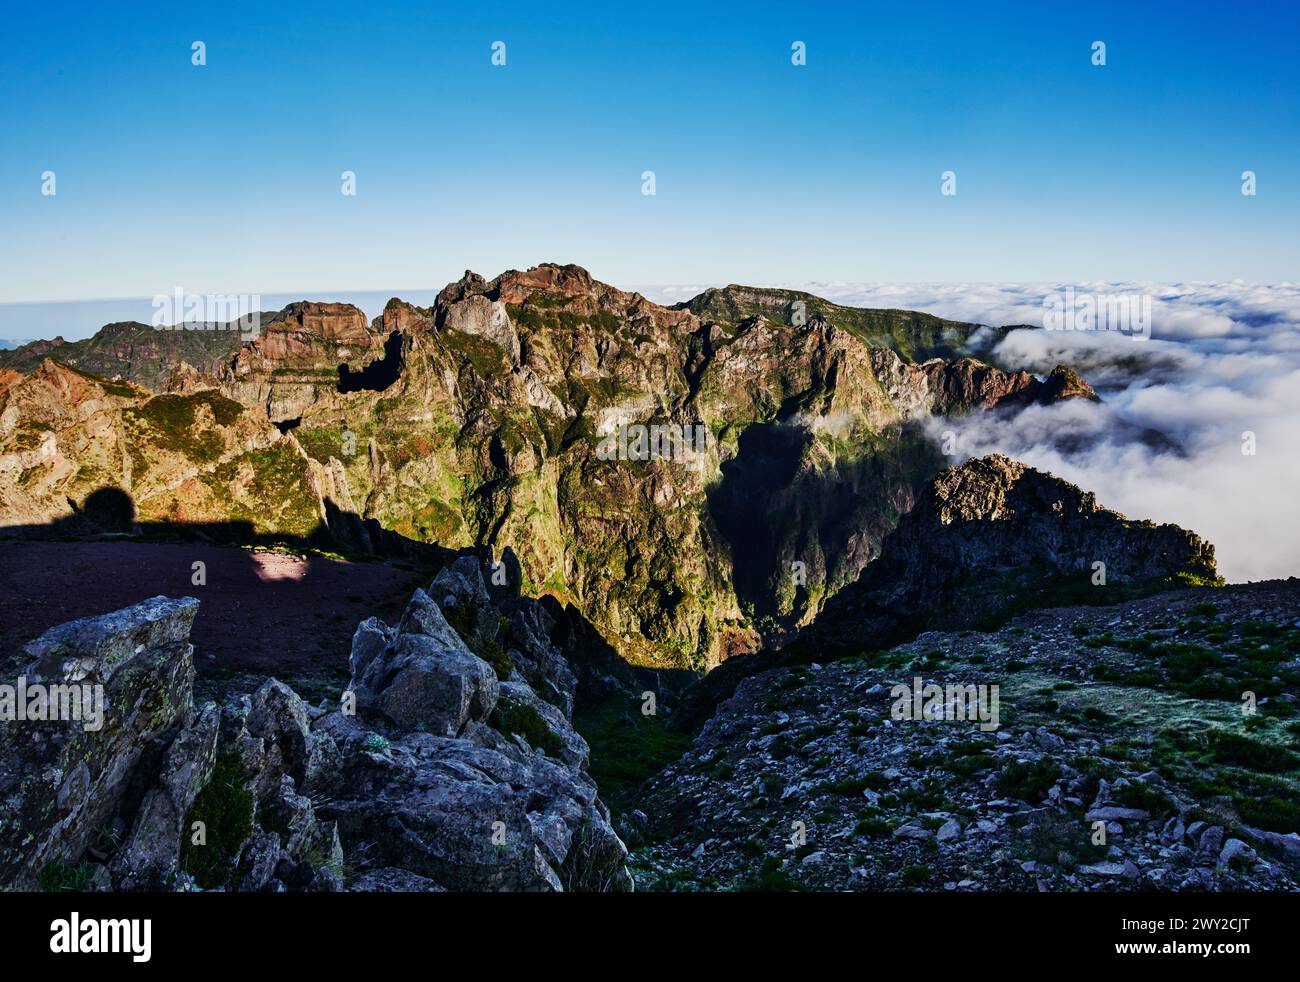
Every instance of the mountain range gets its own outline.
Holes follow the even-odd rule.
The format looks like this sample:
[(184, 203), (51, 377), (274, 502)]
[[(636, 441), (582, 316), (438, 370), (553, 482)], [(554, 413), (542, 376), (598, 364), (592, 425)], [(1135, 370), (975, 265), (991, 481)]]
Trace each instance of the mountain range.
[[(191, 580), (193, 597), (143, 595), (122, 610), (96, 610), (93, 585), (74, 619), (4, 651), (6, 676), (99, 681), (126, 712), (96, 736), (50, 721), (33, 742), (0, 730), (0, 791), (17, 818), (0, 827), (0, 881), (22, 888), (304, 890), (946, 889), (1297, 889), (1300, 856), (1297, 581), (1225, 587), (1211, 545), (1193, 531), (1114, 513), (1087, 490), (997, 453), (964, 460), (933, 439), (936, 423), (980, 413), (994, 426), (1045, 406), (1100, 397), (1069, 364), (1039, 375), (998, 366), (988, 344), (1001, 330), (907, 311), (849, 308), (801, 292), (729, 285), (669, 307), (599, 282), (578, 266), (546, 264), (488, 279), (468, 271), (425, 308), (394, 299), (373, 321), (352, 305), (301, 300), (262, 318), (257, 337), (112, 324), (85, 342), (37, 342), (0, 354), (0, 540), (0, 555), (14, 560), (0, 587), (22, 594), (21, 561), (57, 563), (87, 541), (117, 551), (74, 562), (68, 573), (162, 583), (177, 544), (202, 543), (205, 557), (249, 554), (242, 593), (228, 569)], [(315, 563), (359, 584), (373, 565), (420, 584), (360, 619), (306, 587), (287, 596), (350, 633), (350, 645), (283, 633), (249, 637), (238, 604), (272, 603), (267, 570), (306, 575)], [(955, 693), (1002, 691), (991, 727), (899, 715), (899, 683)], [(186, 845), (192, 822), (213, 823), (212, 849)], [(195, 629), (208, 604), (227, 613)]]
[[(77, 518), (74, 506), (105, 485), (127, 492), (141, 521), (189, 525), (246, 522), (257, 535), (326, 536), (341, 550), (373, 550), (367, 523), (415, 541), (517, 555), (526, 593), (548, 592), (584, 611), (628, 661), (704, 669), (809, 623), (826, 599), (858, 576), (928, 479), (947, 463), (919, 431), (925, 417), (1016, 410), (1031, 403), (1097, 396), (1064, 365), (1045, 379), (997, 368), (960, 352), (980, 327), (912, 312), (847, 308), (798, 292), (726, 286), (669, 308), (594, 280), (582, 268), (549, 264), (487, 280), (472, 273), (443, 289), (431, 309), (392, 300), (373, 323), (351, 305), (300, 302), (264, 319), (260, 336), (244, 345), (236, 331), (176, 331), (113, 323), (85, 342), (36, 342), (0, 356), (8, 380), (0, 394), (0, 522), (35, 526)], [(600, 437), (634, 425), (704, 427), (708, 437), (698, 460), (604, 460), (596, 453)]]

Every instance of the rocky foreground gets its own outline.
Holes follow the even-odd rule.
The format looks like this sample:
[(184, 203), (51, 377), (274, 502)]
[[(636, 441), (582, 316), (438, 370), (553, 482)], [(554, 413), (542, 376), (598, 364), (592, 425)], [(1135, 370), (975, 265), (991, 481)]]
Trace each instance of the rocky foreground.
[(310, 707), (289, 687), (271, 678), (251, 693), (230, 692), (223, 700), (195, 704), (193, 649), (187, 638), (199, 601), (158, 597), (116, 613), (61, 625), (26, 646), (12, 673), (32, 684), (103, 685), (107, 712), (102, 728), (90, 732), (79, 722), (8, 722), (0, 727), (0, 795), (9, 807), (0, 819), (0, 882), (13, 889), (312, 891), (363, 890), (630, 890), (625, 850), (587, 772), (588, 746), (569, 724), (577, 679), (547, 637), (553, 622), (540, 603), (505, 590), (490, 598), (476, 559), (462, 558), (443, 569), (426, 590), (417, 590), (397, 625), (370, 618), (357, 627), (350, 661), (351, 681), (342, 699)]
[[(625, 820), (639, 890), (1296, 890), (1300, 879), (1300, 581), (1292, 581), (1165, 594), (1116, 606), (1050, 609), (1023, 615), (996, 632), (925, 633), (910, 643), (837, 662), (777, 668), (746, 679), (705, 726), (688, 753), (651, 782), (640, 808)], [(999, 686), (999, 722), (993, 730), (976, 720), (895, 719), (893, 687), (922, 683)]]

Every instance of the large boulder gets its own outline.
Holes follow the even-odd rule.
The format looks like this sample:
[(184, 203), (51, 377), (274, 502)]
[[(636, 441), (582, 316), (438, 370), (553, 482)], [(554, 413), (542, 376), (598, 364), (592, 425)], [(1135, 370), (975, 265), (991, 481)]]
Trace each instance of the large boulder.
[[(349, 686), (359, 713), (377, 716), (402, 729), (420, 729), (446, 736), (457, 736), (470, 720), (484, 721), (496, 705), (499, 683), (493, 667), (472, 652), (443, 616), (439, 607), (421, 590), (416, 591), (404, 614), (394, 639), (377, 653), (354, 650), (352, 661), (362, 667)], [(369, 643), (373, 634), (359, 631), (362, 645)]]
[[(335, 742), (339, 766), (308, 785), (307, 793), (323, 801), (317, 814), (337, 822), (346, 850), (363, 859), (362, 882), (371, 873), (399, 869), (420, 879), (396, 878), (402, 889), (561, 891), (599, 889), (632, 889), (626, 869), (626, 849), (613, 830), (590, 777), (561, 758), (548, 756), (489, 726), (471, 723), (460, 739), (413, 731), (390, 741), (354, 717), (335, 712), (319, 721), (315, 730)], [(386, 872), (375, 886), (390, 889), (395, 877)]]

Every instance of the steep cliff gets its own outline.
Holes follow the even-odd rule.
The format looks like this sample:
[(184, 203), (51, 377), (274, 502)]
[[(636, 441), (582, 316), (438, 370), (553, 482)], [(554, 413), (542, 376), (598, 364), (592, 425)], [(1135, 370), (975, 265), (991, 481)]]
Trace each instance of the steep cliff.
[(719, 666), (688, 692), (681, 724), (699, 724), (746, 678), (776, 666), (832, 660), (890, 646), (929, 630), (994, 630), (1015, 613), (1039, 607), (1105, 604), (1177, 586), (1218, 585), (1213, 546), (1191, 532), (1172, 525), (1130, 520), (1099, 505), (1094, 494), (1005, 457), (992, 455), (941, 471), (926, 487), (916, 505), (888, 536), (879, 557), (857, 579), (830, 599), (814, 622), (785, 647)]

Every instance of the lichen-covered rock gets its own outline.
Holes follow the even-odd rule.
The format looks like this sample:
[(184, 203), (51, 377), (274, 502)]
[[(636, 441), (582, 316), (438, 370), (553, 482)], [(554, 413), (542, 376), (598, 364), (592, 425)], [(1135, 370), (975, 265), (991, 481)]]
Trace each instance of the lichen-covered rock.
[[(98, 730), (87, 719), (17, 720), (0, 725), (0, 853), (0, 883), (29, 890), (47, 867), (75, 865), (88, 848), (99, 848), (104, 829), (132, 830), (142, 790), (156, 784), (163, 797), (151, 796), (140, 828), (171, 827), (175, 809), (187, 799), (204, 768), (211, 715), (203, 713), (201, 732), (190, 735), (194, 669), (188, 633), (199, 605), (196, 599), (155, 597), (131, 608), (73, 622), (51, 629), (23, 649), (29, 663), (18, 670), (30, 684), (103, 686), (103, 717)], [(131, 847), (139, 859), (153, 867), (151, 875), (166, 875), (157, 863), (170, 853), (166, 844), (157, 847), (132, 835)]]
[(157, 890), (176, 886), (181, 838), (189, 831), (183, 822), (198, 794), (211, 777), (216, 757), (220, 718), (218, 707), (211, 703), (201, 709), (194, 723), (186, 726), (167, 749), (155, 783), (144, 795), (127, 840), (116, 851), (111, 864), (114, 881), (118, 889)]
[(372, 617), (360, 622), (353, 636), (348, 668), (354, 678), (360, 676), (376, 656), (380, 654), (391, 640), (395, 632), (378, 618)]
[(393, 725), (409, 729), (418, 727), (447, 736), (457, 736), (470, 720), (485, 720), (497, 703), (498, 679), (493, 667), (472, 652), (443, 616), (439, 607), (421, 590), (417, 590), (406, 610), (393, 640), (367, 661), (349, 685), (359, 712), (378, 714)]
[(367, 867), (399, 868), (450, 890), (552, 890), (627, 889), (632, 885), (625, 868), (626, 850), (613, 831), (590, 778), (569, 763), (520, 746), (517, 741), (482, 724), (471, 724), (457, 740), (417, 731), (388, 741), (359, 721), (336, 713), (321, 720), (315, 728), (338, 746), (342, 765), (308, 786), (309, 793), (325, 798), (317, 813), (338, 822), (344, 844), (362, 856)]
[[(625, 812), (620, 828), (648, 833), (636, 856), (638, 890), (748, 890), (1000, 892), (1295, 892), (1300, 890), (1300, 818), (1295, 807), (1292, 709), (1300, 695), (1300, 678), (1286, 670), (1259, 714), (1242, 716), (1240, 696), (1260, 669), (1238, 654), (1260, 643), (1291, 664), (1300, 645), (1300, 579), (1166, 592), (1111, 605), (1052, 607), (1019, 615), (999, 630), (925, 633), (904, 644), (840, 660), (773, 668), (744, 680), (701, 729), (689, 751), (646, 782), (637, 798), (643, 821)], [(942, 706), (916, 714), (910, 694), (927, 688)], [(983, 690), (981, 712), (960, 712), (960, 694)], [(1187, 652), (1209, 669), (1188, 674)]]
[(477, 558), (470, 556), (463, 556), (444, 567), (431, 582), (427, 593), (440, 608), (446, 620), (451, 623), (464, 635), (475, 635), (486, 640), (494, 639), (498, 632), (500, 615), (487, 591)]

